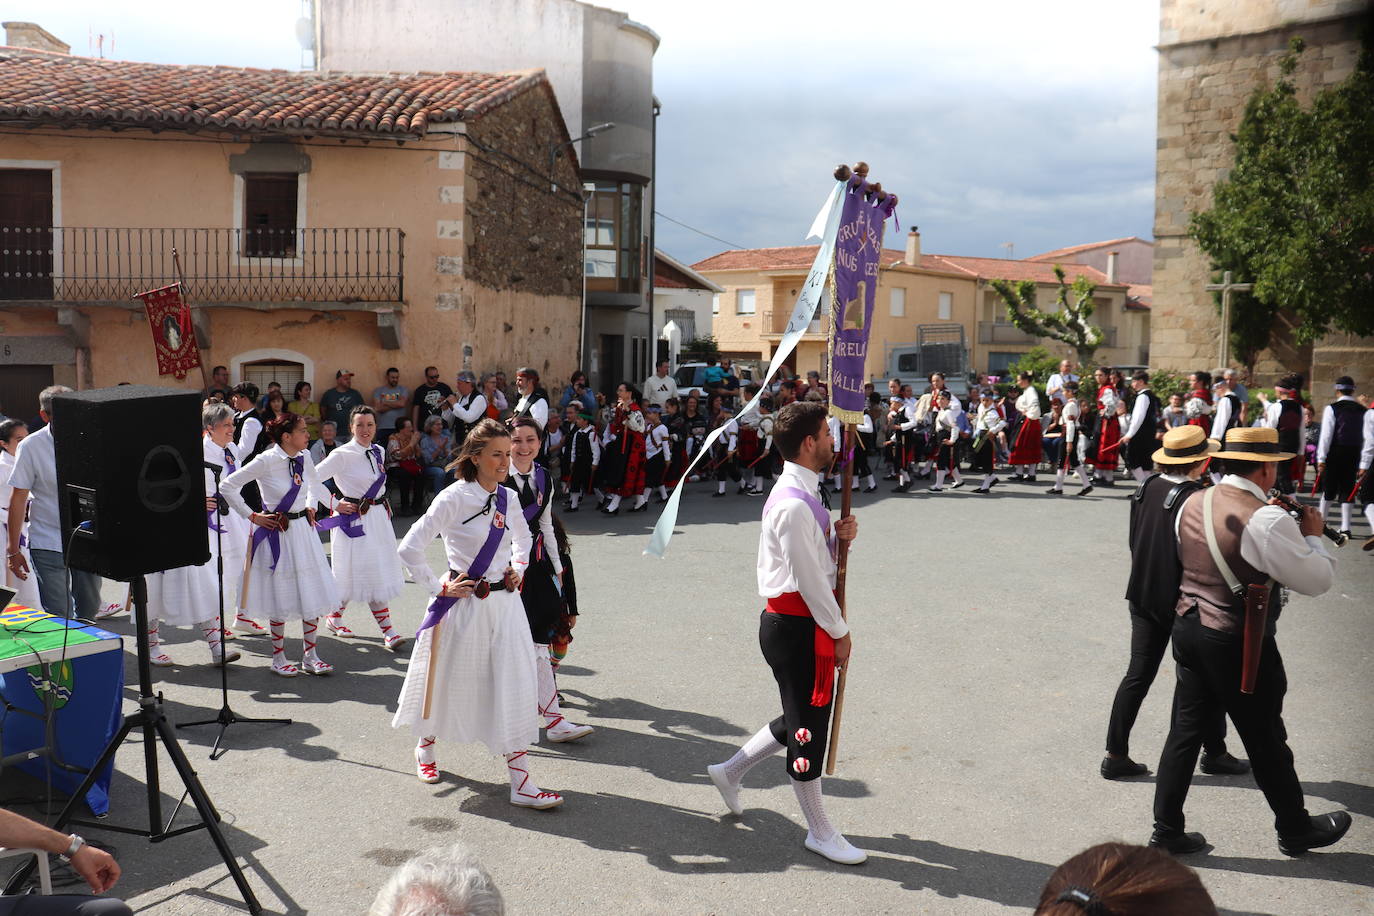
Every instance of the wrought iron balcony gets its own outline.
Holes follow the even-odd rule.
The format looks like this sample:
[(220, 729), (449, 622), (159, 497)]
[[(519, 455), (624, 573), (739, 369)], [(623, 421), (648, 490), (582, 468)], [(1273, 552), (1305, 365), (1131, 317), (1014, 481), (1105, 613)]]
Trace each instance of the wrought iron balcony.
[(0, 300), (124, 304), (137, 293), (177, 281), (172, 251), (177, 250), (191, 304), (220, 303), (355, 303), (402, 301), (404, 294), (404, 232), (397, 228), (228, 229), (185, 228), (0, 227)]

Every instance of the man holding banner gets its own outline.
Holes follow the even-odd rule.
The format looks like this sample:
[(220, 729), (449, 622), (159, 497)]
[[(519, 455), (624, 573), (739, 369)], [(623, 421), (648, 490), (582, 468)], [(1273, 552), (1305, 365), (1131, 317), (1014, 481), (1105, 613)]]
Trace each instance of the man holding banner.
[(776, 416), (772, 437), (786, 463), (765, 505), (757, 563), (758, 593), (768, 601), (760, 620), (760, 646), (778, 684), (783, 714), (762, 728), (728, 761), (708, 767), (708, 773), (732, 813), (742, 814), (739, 793), (742, 777), (754, 766), (786, 748), (786, 769), (808, 825), (805, 847), (837, 863), (858, 864), (866, 860), (866, 853), (852, 846), (825, 816), (820, 783), (833, 700), (836, 667), (843, 669), (851, 652), (851, 635), (835, 596), (837, 542), (853, 540), (857, 534), (857, 519), (851, 515), (832, 525), (820, 478), (832, 461), (832, 441), (824, 404), (798, 401), (783, 408)]

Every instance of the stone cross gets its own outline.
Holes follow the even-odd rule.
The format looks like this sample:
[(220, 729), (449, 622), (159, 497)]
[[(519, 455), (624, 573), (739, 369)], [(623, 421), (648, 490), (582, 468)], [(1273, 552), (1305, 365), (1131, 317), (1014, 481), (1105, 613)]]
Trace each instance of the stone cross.
[(1253, 289), (1253, 283), (1232, 283), (1232, 272), (1228, 270), (1223, 272), (1223, 279), (1221, 284), (1209, 284), (1204, 287), (1208, 291), (1222, 291), (1222, 307), (1221, 330), (1219, 337), (1219, 353), (1218, 366), (1224, 369), (1229, 366), (1229, 335), (1231, 308), (1231, 291), (1248, 292)]

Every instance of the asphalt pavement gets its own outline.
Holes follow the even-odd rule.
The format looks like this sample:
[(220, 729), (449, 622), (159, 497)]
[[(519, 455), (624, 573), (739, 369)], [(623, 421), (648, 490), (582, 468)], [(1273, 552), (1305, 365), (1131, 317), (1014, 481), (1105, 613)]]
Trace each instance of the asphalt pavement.
[[(439, 746), (442, 783), (424, 786), (414, 777), (410, 737), (389, 727), (407, 659), (384, 650), (365, 606), (349, 609), (358, 640), (322, 639), (321, 655), (338, 667), (331, 678), (273, 677), (266, 640), (239, 639), (245, 657), (230, 668), (231, 706), (241, 716), (287, 716), (293, 725), (234, 725), (222, 760), (207, 760), (216, 728), (181, 729), (184, 746), (224, 818), (225, 834), (268, 913), (363, 914), (389, 871), (422, 848), (459, 840), (486, 862), (513, 913), (1029, 913), (1054, 866), (1090, 845), (1109, 840), (1144, 842), (1150, 833), (1153, 776), (1110, 783), (1097, 775), (1111, 698), (1127, 662), (1129, 626), (1125, 608), (1127, 483), (1081, 498), (1048, 496), (1037, 486), (1004, 482), (986, 496), (970, 492), (890, 494), (890, 484), (854, 500), (861, 530), (849, 566), (849, 613), (855, 632), (837, 773), (823, 782), (831, 818), (871, 859), (859, 868), (831, 864), (802, 848), (805, 827), (779, 758), (757, 767), (745, 780), (743, 817), (730, 816), (704, 772), (777, 713), (776, 689), (758, 651), (754, 561), (762, 500), (690, 487), (666, 561), (641, 555), (658, 510), (608, 519), (587, 509), (568, 517), (583, 615), (559, 680), (569, 716), (596, 729), (579, 743), (541, 746), (531, 755), (536, 780), (568, 798), (562, 809), (540, 813), (508, 805), (503, 763), (479, 747)], [(1212, 847), (1189, 858), (1224, 914), (1374, 914), (1374, 648), (1374, 553), (1361, 553), (1357, 542), (1339, 551), (1338, 584), (1319, 599), (1294, 596), (1279, 625), (1289, 683), (1285, 721), (1312, 812), (1348, 808), (1355, 824), (1340, 845), (1292, 860), (1277, 851), (1269, 808), (1250, 777), (1196, 776), (1188, 803), (1189, 829), (1204, 831)], [(204, 832), (154, 843), (89, 828), (84, 834), (114, 850), (125, 871), (118, 890), (140, 913), (185, 916), (242, 912), (234, 886)], [(173, 721), (213, 717), (220, 705), (219, 678), (197, 633), (163, 628), (176, 667), (155, 671)], [(1131, 755), (1155, 768), (1166, 731), (1174, 670), (1167, 658), (1133, 733)], [(144, 757), (133, 739), (118, 755), (110, 822), (146, 826)], [(411, 583), (391, 610), (402, 632), (417, 627), (426, 597)], [(5, 773), (5, 798), (42, 794), (43, 786)], [(164, 755), (161, 790), (169, 812), (181, 788)], [(136, 696), (131, 649), (125, 696)], [(443, 563), (437, 540), (429, 550), (436, 570)]]

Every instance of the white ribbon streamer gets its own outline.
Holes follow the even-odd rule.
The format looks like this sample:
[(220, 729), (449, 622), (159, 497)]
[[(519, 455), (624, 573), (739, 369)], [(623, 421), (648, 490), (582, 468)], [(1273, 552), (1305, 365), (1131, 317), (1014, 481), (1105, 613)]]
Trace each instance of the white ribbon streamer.
[[(839, 180), (818, 213), (808, 234), (808, 238), (820, 237), (822, 242), (776, 351), (760, 384), (759, 391), (735, 417), (742, 418), (757, 409), (758, 402), (768, 391), (769, 383), (817, 316), (834, 252), (845, 182)], [(724, 431), (724, 424), (711, 431), (704, 440), (696, 455), (684, 470), (681, 478), (668, 500), (645, 549), (645, 554), (663, 558), (675, 527), (683, 488), (688, 481), (692, 471)]]

